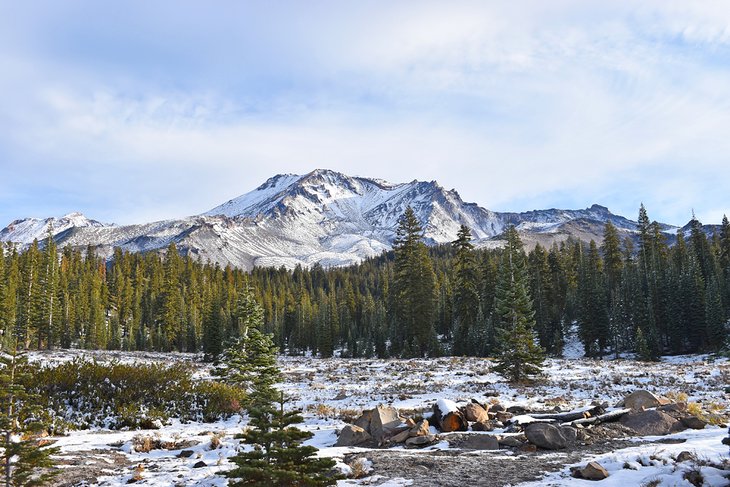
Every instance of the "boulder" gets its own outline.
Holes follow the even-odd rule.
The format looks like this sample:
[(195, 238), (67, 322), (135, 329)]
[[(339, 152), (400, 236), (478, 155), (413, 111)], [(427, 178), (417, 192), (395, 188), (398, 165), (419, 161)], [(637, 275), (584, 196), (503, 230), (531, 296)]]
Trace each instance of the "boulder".
[(687, 416), (680, 419), (681, 423), (688, 428), (693, 429), (704, 429), (707, 424), (705, 421), (695, 416)]
[(199, 461), (193, 465), (193, 468), (202, 468), (207, 467), (207, 464), (203, 461)]
[(528, 440), (533, 444), (541, 448), (552, 450), (565, 448), (569, 442), (558, 427), (548, 423), (529, 423), (525, 429), (525, 434)]
[(435, 440), (436, 436), (430, 434), (425, 436), (418, 436), (409, 438), (405, 443), (408, 446), (414, 446), (414, 447), (427, 445), (433, 443)]
[(389, 441), (395, 443), (402, 443), (406, 441), (407, 439), (411, 437), (410, 432), (410, 430), (405, 430), (398, 433), (390, 438)]
[(485, 422), (489, 420), (488, 411), (478, 404), (471, 402), (466, 405), (464, 409), (464, 414), (466, 418), (469, 422)]
[(370, 433), (370, 426), (373, 410), (365, 410), (361, 415), (354, 423), (354, 425), (359, 427), (366, 431), (366, 432)]
[(489, 412), (491, 412), (495, 413), (505, 411), (505, 407), (498, 403), (497, 404), (493, 404), (489, 406)]
[(497, 413), (496, 411), (495, 419), (500, 422), (504, 423), (508, 421), (513, 418), (514, 415), (512, 413), (503, 411), (498, 411)]
[(500, 445), (509, 447), (518, 448), (524, 445), (525, 441), (522, 439), (524, 435), (512, 435), (500, 437), (498, 441)]
[(471, 426), (472, 431), (491, 431), (495, 429), (495, 427), (493, 423), (494, 422), (490, 420), (488, 421), (482, 421), (473, 423)]
[(596, 462), (589, 462), (584, 468), (580, 470), (580, 474), (581, 478), (588, 480), (600, 481), (606, 479), (609, 475), (608, 471), (601, 465)]
[(560, 430), (563, 435), (567, 440), (568, 444), (572, 444), (576, 442), (578, 438), (578, 429), (573, 426), (560, 426)]
[(367, 442), (371, 439), (371, 435), (361, 427), (354, 425), (346, 425), (341, 431), (335, 446), (340, 447), (346, 447), (359, 445)]
[(493, 435), (473, 434), (471, 435), (467, 435), (458, 445), (460, 448), (472, 450), (499, 450), (499, 440)]
[(633, 392), (624, 398), (623, 405), (626, 408), (639, 411), (645, 409), (654, 408), (661, 405), (659, 398), (650, 392), (645, 390), (638, 390)]
[(412, 427), (409, 431), (410, 437), (421, 436), (427, 436), (430, 432), (430, 426), (428, 420), (423, 419)]
[(370, 429), (369, 432), (372, 437), (376, 442), (380, 443), (389, 435), (403, 424), (396, 409), (390, 406), (379, 405), (371, 411)]
[(649, 411), (633, 412), (622, 416), (619, 422), (642, 436), (649, 436), (666, 435), (681, 430), (682, 426), (680, 422), (664, 412), (656, 410), (647, 410)]

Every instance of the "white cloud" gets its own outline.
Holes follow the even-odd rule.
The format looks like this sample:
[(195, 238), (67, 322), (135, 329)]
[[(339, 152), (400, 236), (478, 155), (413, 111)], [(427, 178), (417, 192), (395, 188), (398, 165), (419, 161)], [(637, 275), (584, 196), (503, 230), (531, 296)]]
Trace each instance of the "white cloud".
[[(164, 5), (145, 6), (144, 17), (131, 8), (112, 19), (99, 17), (98, 5), (89, 10), (94, 22), (76, 20), (79, 7), (37, 15), (18, 15), (18, 27), (1, 34), (0, 60), (11, 74), (0, 81), (0, 158), (31, 192), (33, 177), (42, 178), (42, 186), (87, 193), (85, 211), (118, 221), (170, 217), (200, 212), (254, 187), (276, 172), (306, 172), (318, 166), (394, 180), (433, 179), (459, 190), (464, 198), (497, 210), (520, 210), (546, 206), (605, 204), (632, 217), (641, 200), (655, 217), (675, 224), (685, 220), (688, 204), (714, 218), (727, 203), (711, 187), (729, 178), (727, 127), (730, 123), (730, 80), (728, 35), (730, 14), (722, 3), (655, 2), (518, 2), (511, 5), (480, 2), (433, 2), (291, 3), (283, 16), (261, 6), (233, 5), (229, 13), (187, 5), (172, 12)], [(19, 208), (4, 211), (6, 219), (22, 216)]]

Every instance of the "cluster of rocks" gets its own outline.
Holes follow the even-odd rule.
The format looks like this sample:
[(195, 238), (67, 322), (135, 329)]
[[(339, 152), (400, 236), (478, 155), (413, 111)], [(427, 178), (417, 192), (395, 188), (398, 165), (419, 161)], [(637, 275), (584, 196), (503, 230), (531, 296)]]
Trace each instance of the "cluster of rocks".
[(410, 418), (401, 418), (397, 410), (390, 406), (379, 405), (371, 410), (364, 411), (360, 417), (352, 425), (347, 425), (341, 430), (335, 446), (385, 447), (403, 443), (406, 447), (422, 447), (433, 443), (437, 436), (432, 434), (428, 420), (424, 419), (417, 422)]
[[(559, 412), (531, 413), (520, 407), (506, 408), (499, 404), (482, 404), (474, 400), (463, 406), (458, 406), (451, 401), (441, 399), (434, 404), (432, 417), (416, 422), (409, 418), (402, 418), (394, 407), (382, 405), (365, 412), (351, 425), (347, 425), (340, 433), (336, 446), (386, 447), (401, 444), (410, 447), (430, 445), (438, 439), (447, 440), (452, 446), (464, 449), (485, 450), (511, 448), (526, 452), (537, 451), (537, 449), (556, 450), (588, 444), (598, 438), (612, 438), (630, 436), (654, 436), (671, 434), (688, 428), (703, 429), (707, 423), (688, 412), (687, 403), (670, 401), (643, 390), (638, 390), (626, 396), (613, 410), (606, 412), (608, 405), (595, 403), (583, 410), (565, 413)], [(586, 479), (600, 476), (593, 467), (579, 475)], [(488, 432), (499, 429), (499, 434), (487, 435), (470, 432)], [(451, 434), (436, 435), (435, 431)]]

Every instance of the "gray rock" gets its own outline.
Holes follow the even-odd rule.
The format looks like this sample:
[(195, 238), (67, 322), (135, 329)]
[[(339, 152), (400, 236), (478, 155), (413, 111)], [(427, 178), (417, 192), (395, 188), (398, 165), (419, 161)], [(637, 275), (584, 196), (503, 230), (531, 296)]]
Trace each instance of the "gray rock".
[(661, 404), (658, 398), (650, 392), (645, 390), (638, 390), (633, 392), (624, 398), (623, 405), (626, 408), (634, 410), (640, 410), (658, 407)]
[(408, 446), (422, 446), (430, 444), (434, 442), (436, 437), (430, 434), (425, 436), (418, 436), (409, 438), (405, 443)]
[(380, 443), (402, 424), (396, 409), (390, 406), (379, 405), (373, 409), (370, 424), (370, 434), (375, 441)]
[(693, 429), (704, 429), (707, 424), (705, 421), (695, 416), (687, 416), (680, 419), (681, 423), (688, 428)]
[(192, 450), (183, 450), (176, 456), (179, 458), (187, 458), (191, 457), (194, 453), (194, 451)]
[(472, 450), (499, 450), (499, 442), (496, 436), (480, 434), (473, 434), (471, 435), (467, 435), (458, 445), (460, 448)]
[(694, 461), (695, 457), (691, 452), (687, 451), (683, 451), (678, 454), (676, 458), (676, 462)]
[(583, 479), (590, 480), (598, 481), (606, 479), (609, 475), (608, 471), (601, 465), (596, 462), (589, 462), (584, 468), (580, 470), (580, 475)]
[(203, 461), (199, 461), (193, 465), (193, 468), (202, 468), (207, 467), (207, 464)]
[(524, 441), (522, 438), (523, 435), (512, 435), (500, 437), (498, 441), (500, 445), (514, 448), (518, 448), (524, 445)]
[(367, 442), (371, 439), (371, 435), (361, 427), (354, 425), (346, 425), (341, 431), (335, 446), (341, 447), (356, 446)]
[(361, 415), (354, 423), (355, 426), (357, 426), (370, 433), (370, 425), (373, 412), (372, 410), (365, 410)]
[(528, 440), (533, 444), (541, 448), (552, 450), (566, 448), (568, 441), (558, 427), (548, 423), (531, 423), (526, 426), (525, 430), (525, 434)]
[(568, 444), (572, 444), (576, 442), (578, 438), (578, 428), (571, 426), (561, 426), (560, 429), (561, 432), (566, 439)]
[(495, 427), (493, 423), (494, 422), (490, 420), (488, 421), (480, 422), (476, 422), (471, 425), (472, 430), (475, 431), (491, 431), (495, 429)]
[(634, 431), (638, 434), (644, 436), (666, 435), (679, 430), (682, 426), (680, 422), (662, 411), (654, 410), (647, 410), (649, 411), (633, 412), (622, 416), (619, 422)]

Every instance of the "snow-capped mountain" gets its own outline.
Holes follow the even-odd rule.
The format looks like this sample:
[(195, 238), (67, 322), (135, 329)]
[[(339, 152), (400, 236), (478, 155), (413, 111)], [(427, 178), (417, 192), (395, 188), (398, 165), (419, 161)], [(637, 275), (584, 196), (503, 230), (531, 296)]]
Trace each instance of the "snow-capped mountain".
[[(350, 264), (375, 256), (391, 248), (398, 220), (408, 206), (412, 207), (424, 228), (426, 241), (431, 244), (445, 243), (454, 240), (460, 224), (470, 226), (477, 245), (500, 245), (499, 236), (508, 225), (515, 224), (528, 246), (539, 242), (545, 245), (573, 236), (585, 240), (601, 240), (605, 221), (611, 221), (624, 235), (636, 232), (636, 223), (597, 205), (584, 210), (539, 210), (522, 213), (498, 213), (463, 201), (455, 190), (446, 190), (434, 181), (429, 182), (417, 181), (395, 184), (376, 179), (353, 177), (329, 170), (316, 170), (304, 175), (287, 174), (274, 176), (256, 189), (197, 216), (137, 225), (105, 225), (75, 213), (58, 219), (36, 219), (16, 220), (0, 232), (0, 240), (27, 245), (35, 238), (43, 239), (51, 226), (58, 244), (78, 247), (95, 246), (101, 254), (111, 256), (114, 247), (141, 252), (161, 250), (174, 242), (180, 251), (200, 256), (204, 260), (246, 268), (254, 266), (287, 266), (321, 264), (325, 266)], [(665, 230), (672, 231), (675, 227), (665, 226)]]
[(0, 241), (9, 241), (27, 244), (31, 243), (35, 239), (41, 240), (48, 237), (49, 229), (55, 236), (71, 228), (81, 228), (113, 226), (90, 219), (78, 212), (73, 212), (61, 217), (52, 217), (43, 219), (29, 218), (13, 221), (5, 228), (0, 231)]

